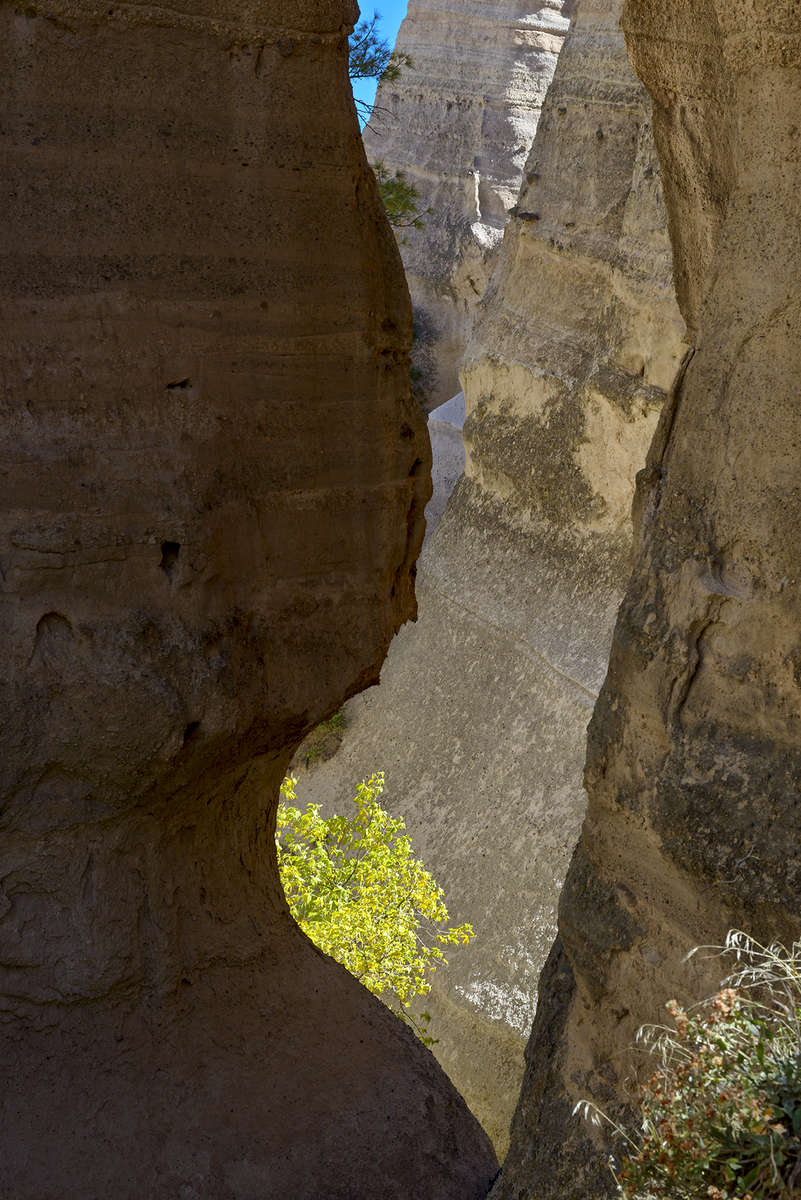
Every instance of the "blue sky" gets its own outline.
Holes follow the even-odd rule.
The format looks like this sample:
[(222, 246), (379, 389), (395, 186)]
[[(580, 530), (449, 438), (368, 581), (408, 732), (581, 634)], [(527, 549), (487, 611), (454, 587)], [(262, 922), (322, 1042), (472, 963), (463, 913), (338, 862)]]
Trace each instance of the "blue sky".
[[(366, 0), (359, 0), (362, 18), (370, 18), (375, 10), (380, 14), (379, 28), (382, 37), (393, 47), (398, 29), (406, 13), (408, 0), (375, 0), (374, 4)], [(373, 103), (376, 87), (376, 81), (361, 80), (354, 87), (354, 93), (357, 98), (370, 105)]]

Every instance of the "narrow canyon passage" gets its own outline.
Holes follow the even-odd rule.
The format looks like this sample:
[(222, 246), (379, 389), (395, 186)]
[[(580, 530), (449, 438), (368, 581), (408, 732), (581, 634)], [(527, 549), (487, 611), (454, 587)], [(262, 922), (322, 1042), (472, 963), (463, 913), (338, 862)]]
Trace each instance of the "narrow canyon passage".
[[(428, 537), (417, 572), (418, 621), (399, 632), (382, 670), (381, 686), (353, 699), (346, 708), (348, 727), (336, 757), (301, 772), (301, 796), (341, 811), (357, 781), (382, 768), (387, 774), (387, 805), (406, 820), (420, 854), (446, 891), (455, 919), (472, 921), (478, 934), (470, 950), (455, 952), (426, 999), (436, 1055), (504, 1156), (525, 1067), (523, 1054), (536, 1007), (538, 980), (554, 938), (558, 898), (586, 811), (582, 775), (587, 725), (605, 674), (614, 621), (630, 567), (633, 486), (685, 347), (673, 283), (672, 262), (647, 93), (629, 65), (620, 24), (621, 0), (577, 3), (523, 172), (522, 184), (463, 361), (466, 469), (434, 534)], [(419, 152), (424, 128), (429, 148), (447, 139), (464, 169), (481, 134), (474, 111), (420, 100), (410, 74), (393, 119), (392, 143), (403, 162)], [(402, 249), (414, 304), (427, 302), (429, 283), (417, 280), (416, 265), (452, 224), (453, 200), (427, 216), (425, 227)], [(455, 94), (476, 50), (470, 42), (463, 63), (441, 60), (434, 76), (440, 94)], [(514, 60), (512, 39), (503, 58), (499, 32), (489, 62)], [(432, 15), (429, 33), (436, 47), (443, 32)], [(402, 117), (412, 107), (415, 115), (407, 128)]]
[[(0, 1195), (15, 1200), (535, 1200), (601, 1200), (613, 1194), (606, 1141), (573, 1111), (584, 1096), (621, 1114), (633, 1033), (672, 995), (693, 1001), (715, 986), (710, 971), (681, 967), (683, 953), (739, 924), (761, 939), (799, 937), (799, 418), (801, 33), (798, 0), (779, 0), (765, 13), (746, 0), (545, 0), (540, 4), (410, 1), (418, 65), (390, 102), (417, 112), (386, 158), (419, 171), (442, 220), (406, 250), (413, 305), (436, 309), (420, 345), (429, 405), (464, 386), (466, 469), (421, 557), (431, 452), (409, 373), (414, 324), (400, 256), (363, 148), (348, 82), (347, 37), (358, 15), (352, 0), (290, 0), (167, 7), (39, 0), (23, 10), (0, 3), (3, 229), (0, 257), (2, 720), (0, 724)], [(431, 997), (439, 1062), (371, 996), (296, 930), (280, 890), (272, 835), (279, 783), (301, 738), (353, 696), (352, 722), (339, 754), (307, 779), (332, 804), (364, 774), (382, 767), (427, 863), (483, 937)], [(450, 134), (431, 135), (430, 119), (455, 94)], [(586, 724), (594, 704), (586, 769), (588, 810), (580, 782)]]
[(413, 303), (415, 334), (412, 356), (417, 389), (427, 411), (447, 401), (459, 390), (458, 377), (476, 311), (497, 260), (504, 229), (519, 192), (525, 163), (568, 26), (574, 0), (544, 0), (534, 5), (507, 0), (488, 5), (482, 0), (409, 0), (407, 14), (400, 28), (394, 50), (406, 60), (399, 76), (379, 83), (376, 106), (363, 134), (369, 162), (381, 161), (390, 171), (401, 170), (420, 195), (421, 228), (404, 230), (401, 250)]

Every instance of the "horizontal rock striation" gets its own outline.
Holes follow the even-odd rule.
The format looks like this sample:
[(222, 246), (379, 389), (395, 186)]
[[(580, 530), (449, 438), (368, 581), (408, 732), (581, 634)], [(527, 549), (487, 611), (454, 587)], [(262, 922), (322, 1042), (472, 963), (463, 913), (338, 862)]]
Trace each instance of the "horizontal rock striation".
[(762, 942), (798, 939), (801, 866), (798, 838), (801, 728), (798, 463), (801, 306), (801, 236), (799, 232), (801, 59), (797, 4), (788, 0), (763, 11), (745, 0), (627, 0), (623, 23), (633, 60), (653, 98), (654, 127), (665, 178), (679, 297), (694, 338), (638, 482), (636, 561), (616, 627), (609, 672), (591, 724), (587, 762), (588, 814), (560, 905), (560, 936), (542, 982), (543, 999), (528, 1052), (529, 1067), (503, 1183), (492, 1196), (583, 1199), (613, 1194), (607, 1152), (571, 1112), (576, 1099), (587, 1096), (618, 1114), (625, 1101), (629, 1048), (640, 1023), (663, 1019), (665, 1000), (697, 1001), (716, 987), (722, 965), (681, 958), (694, 944), (722, 942), (729, 927), (741, 927)]
[(382, 767), (388, 775), (387, 805), (405, 817), (422, 857), (445, 889), (456, 919), (473, 921), (478, 935), (469, 950), (454, 951), (429, 1000), (436, 1054), (503, 1152), (523, 1070), (523, 1050), (534, 1013), (538, 979), (555, 931), (557, 899), (581, 826), (585, 803), (581, 780), (586, 726), (604, 677), (614, 621), (630, 566), (633, 487), (683, 349), (683, 325), (675, 303), (669, 246), (647, 95), (630, 68), (618, 23), (620, 4), (580, 3), (545, 103), (522, 189), (465, 361), (467, 469), (421, 559), (418, 581), (420, 621), (399, 634), (382, 672), (381, 685), (348, 705), (352, 722), (339, 755), (302, 782), (309, 797), (339, 804), (362, 775)]
[(277, 878), (272, 830), (280, 777), (302, 733), (375, 678), (395, 629), (415, 612), (413, 573), (430, 486), (428, 442), (408, 384), (411, 317), (399, 259), (364, 157), (347, 81), (346, 38), (356, 7), (340, 0), (162, 8), (44, 2), (0, 9), (4, 234), (0, 256), (0, 421), (3, 431), (0, 621), (4, 651), (0, 737), (0, 1194), (19, 1200), (207, 1200), (265, 1197), (483, 1197), (496, 1164), (485, 1137), (429, 1053), (344, 971), (314, 949), (290, 919)]
[(422, 230), (404, 229), (401, 249), (414, 307), (416, 335), (413, 360), (419, 376), (418, 385), (428, 410), (446, 401), (459, 390), (458, 374), (477, 303), (487, 285), (508, 217), (520, 187), (522, 172), (566, 30), (573, 0), (540, 0), (534, 5), (515, 0), (411, 0), (396, 41), (396, 52), (411, 56), (413, 67), (404, 69), (399, 80), (380, 84), (374, 114), (363, 135), (370, 162), (381, 160), (392, 170), (401, 169), (419, 192), (421, 209), (426, 211)]

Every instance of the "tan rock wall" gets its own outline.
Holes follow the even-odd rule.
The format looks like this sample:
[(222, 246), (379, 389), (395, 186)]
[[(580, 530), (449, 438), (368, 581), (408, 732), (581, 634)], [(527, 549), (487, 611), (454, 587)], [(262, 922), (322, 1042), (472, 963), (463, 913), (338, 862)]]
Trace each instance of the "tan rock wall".
[(0, 1194), (19, 1200), (299, 1197), (482, 1196), (494, 1165), (487, 1142), (430, 1055), (346, 974), (314, 950), (291, 922), (277, 881), (271, 832), (279, 778), (302, 732), (375, 677), (395, 629), (415, 611), (412, 576), (429, 488), (427, 438), (407, 385), (411, 320), (399, 259), (364, 157), (346, 78), (345, 39), (356, 8), (339, 0), (162, 8), (49, 1), (23, 9), (0, 5), (3, 226), (0, 277), (3, 456), (0, 555), (3, 649), (0, 838)]
[(496, 272), (480, 310), (465, 364), (467, 469), (420, 561), (418, 624), (401, 632), (382, 671), (381, 684), (348, 705), (351, 723), (339, 754), (302, 781), (303, 796), (335, 805), (347, 800), (355, 782), (379, 767), (387, 771), (387, 805), (405, 817), (422, 857), (445, 889), (457, 920), (471, 920), (479, 933), (469, 951), (454, 951), (429, 1000), (436, 1054), (503, 1152), (524, 1066), (522, 1053), (536, 1004), (537, 980), (552, 941), (558, 895), (579, 833), (585, 805), (581, 776), (586, 726), (603, 680), (615, 617), (630, 566), (632, 494), (667, 390), (683, 348), (647, 95), (629, 65), (619, 24), (620, 4), (595, 0), (579, 5), (544, 106), (517, 207), (507, 229)]
[(633, 60), (653, 96), (655, 130), (666, 178), (680, 299), (695, 332), (693, 349), (677, 379), (638, 486), (638, 536), (634, 570), (618, 620), (609, 671), (590, 729), (587, 765), (589, 811), (560, 905), (560, 936), (542, 982), (543, 999), (527, 1054), (529, 1068), (497, 1197), (594, 1197), (611, 1194), (605, 1151), (570, 1112), (576, 1099), (588, 1095), (614, 1112), (624, 1100), (629, 1048), (639, 1024), (660, 1019), (666, 999), (697, 1000), (714, 988), (719, 965), (681, 965), (681, 956), (697, 943), (719, 943), (733, 925), (763, 941), (798, 938), (801, 861), (798, 843), (801, 699), (797, 667), (800, 610), (798, 465), (801, 302), (798, 127), (801, 120), (801, 50), (797, 4), (787, 2), (763, 11), (746, 0), (628, 0), (624, 25)]
[(519, 191), (523, 168), (568, 24), (574, 0), (542, 0), (534, 5), (515, 0), (411, 0), (396, 41), (396, 51), (410, 55), (414, 64), (395, 82), (384, 82), (378, 89), (375, 112), (363, 136), (370, 161), (383, 160), (389, 168), (403, 170), (421, 195), (421, 209), (429, 209), (422, 230), (404, 230), (401, 249), (415, 313), (416, 340), (412, 359), (421, 376), (418, 385), (429, 410), (459, 392), (458, 374), (477, 304), (488, 283), (509, 214)]

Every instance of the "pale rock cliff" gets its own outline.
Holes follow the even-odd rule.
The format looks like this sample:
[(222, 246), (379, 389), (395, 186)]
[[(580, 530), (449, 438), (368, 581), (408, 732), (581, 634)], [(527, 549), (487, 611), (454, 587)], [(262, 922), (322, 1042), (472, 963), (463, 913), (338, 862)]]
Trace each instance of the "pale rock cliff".
[(405, 817), (421, 856), (444, 887), (456, 919), (473, 921), (478, 935), (470, 950), (454, 951), (430, 998), (435, 1053), (503, 1152), (523, 1070), (522, 1051), (534, 1012), (538, 977), (552, 941), (558, 894), (579, 834), (585, 803), (581, 780), (586, 726), (603, 680), (615, 616), (630, 567), (632, 494), (662, 405), (684, 350), (647, 95), (630, 67), (620, 29), (618, 0), (585, 0), (580, 4), (559, 61), (526, 169), (526, 179), (474, 332), (462, 376), (466, 394), (467, 469), (421, 559), (418, 577), (419, 622), (399, 633), (382, 672), (381, 684), (348, 704), (351, 725), (337, 757), (300, 781), (305, 797), (341, 805), (362, 775), (383, 767), (388, 777), (387, 806)]
[(465, 393), (459, 393), (430, 413), (427, 424), (432, 452), (432, 496), (425, 510), (426, 526), (425, 538), (429, 539), (437, 528), (446, 508), (448, 500), (464, 471), (465, 463), (465, 448), (462, 433), (465, 417)]
[(405, 229), (401, 249), (414, 307), (416, 338), (412, 359), (421, 376), (418, 384), (429, 410), (446, 401), (459, 390), (458, 373), (477, 304), (489, 280), (511, 206), (515, 202), (540, 111), (568, 25), (573, 0), (409, 0), (408, 13), (400, 28), (395, 49), (412, 57), (413, 67), (404, 69), (400, 79), (379, 86), (375, 112), (363, 135), (369, 159), (403, 171), (421, 194), (421, 209), (430, 209), (422, 230)]
[(584, 1200), (613, 1193), (604, 1148), (571, 1111), (577, 1098), (590, 1097), (613, 1113), (623, 1104), (633, 1036), (640, 1023), (663, 1019), (666, 999), (698, 1000), (715, 988), (721, 964), (681, 958), (695, 944), (721, 942), (730, 926), (743, 928), (765, 944), (775, 937), (788, 944), (801, 933), (801, 640), (801, 495), (799, 488), (801, 353), (801, 155), (801, 32), (797, 0), (779, 0), (766, 9), (745, 0), (628, 0), (623, 20), (632, 57), (653, 98), (655, 132), (664, 174), (680, 301), (694, 338), (638, 482), (636, 560), (615, 633), (609, 673), (592, 721), (587, 761), (588, 815), (560, 904), (560, 935), (542, 980), (540, 1006), (528, 1053), (528, 1071), (497, 1200)]
[(394, 630), (415, 611), (412, 577), (429, 490), (427, 438), (407, 384), (411, 318), (399, 260), (363, 151), (347, 81), (346, 38), (356, 7), (342, 0), (152, 6), (44, 1), (0, 8), (3, 228), (0, 276), (3, 459), (0, 554), (3, 673), (0, 702), (0, 1195), (18, 1200), (219, 1200), (483, 1196), (496, 1164), (485, 1136), (428, 1052), (349, 976), (310, 945), (289, 916), (277, 877), (272, 832), (278, 785), (293, 745), (347, 696), (375, 679)]

